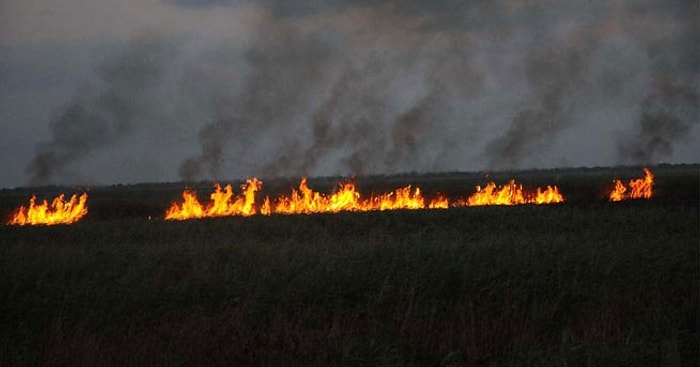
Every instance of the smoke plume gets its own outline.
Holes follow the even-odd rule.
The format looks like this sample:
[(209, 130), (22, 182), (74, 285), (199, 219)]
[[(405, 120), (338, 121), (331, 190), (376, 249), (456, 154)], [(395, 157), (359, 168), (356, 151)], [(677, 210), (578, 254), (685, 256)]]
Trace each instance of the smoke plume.
[[(546, 147), (548, 143), (556, 139), (558, 133), (573, 123), (570, 115), (573, 104), (572, 95), (581, 88), (586, 76), (587, 68), (596, 40), (592, 39), (569, 41), (569, 45), (559, 45), (555, 48), (531, 55), (526, 60), (526, 79), (535, 96), (535, 103), (516, 114), (506, 132), (488, 144), (486, 150), (492, 168), (517, 168), (523, 158), (530, 154), (532, 149)], [(588, 29), (588, 37), (592, 38)]]
[[(167, 172), (166, 178), (187, 180), (293, 176), (380, 174), (557, 166), (562, 160), (574, 164), (610, 164), (674, 159), (676, 142), (696, 139), (694, 126), (698, 123), (698, 85), (678, 80), (698, 80), (700, 73), (698, 3), (678, 0), (663, 3), (647, 0), (566, 2), (503, 0), (470, 2), (438, 1), (331, 1), (162, 0), (180, 12), (204, 15), (229, 10), (251, 14), (232, 25), (227, 20), (195, 35), (173, 32), (162, 40), (137, 40), (129, 45), (123, 55), (108, 60), (97, 69), (98, 84), (86, 86), (49, 124), (51, 139), (40, 144), (28, 168), (34, 184), (59, 180), (83, 158), (104, 150), (132, 149), (135, 140), (148, 142), (143, 157)], [(153, 141), (142, 138), (145, 121), (158, 121)]]
[(657, 159), (672, 156), (674, 145), (681, 142), (687, 142), (692, 128), (700, 123), (700, 112), (698, 108), (700, 101), (697, 90), (687, 85), (673, 83), (665, 81), (658, 86), (656, 90), (643, 101), (639, 119), (630, 131), (622, 136), (618, 143), (618, 151), (620, 158), (623, 162), (639, 164), (648, 164), (657, 161)]
[(31, 185), (52, 183), (58, 174), (64, 174), (71, 163), (86, 157), (107, 146), (114, 145), (132, 133), (135, 120), (147, 114), (151, 100), (146, 97), (153, 85), (157, 84), (163, 73), (163, 66), (167, 58), (168, 44), (148, 38), (136, 40), (128, 46), (125, 52), (120, 53), (119, 57), (105, 61), (95, 70), (99, 80), (97, 85), (88, 85), (49, 122), (51, 140), (38, 143), (35, 155), (26, 169), (31, 176)]

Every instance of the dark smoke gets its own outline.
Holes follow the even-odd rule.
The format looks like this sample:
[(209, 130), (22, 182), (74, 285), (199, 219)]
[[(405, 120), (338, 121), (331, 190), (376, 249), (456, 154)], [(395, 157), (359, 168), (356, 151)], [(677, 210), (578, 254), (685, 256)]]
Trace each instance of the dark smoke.
[[(250, 153), (246, 152), (246, 146), (255, 145), (261, 134), (282, 134), (288, 131), (291, 123), (312, 97), (314, 84), (323, 81), (326, 77), (330, 50), (334, 42), (332, 32), (317, 32), (311, 35), (305, 35), (281, 21), (272, 23), (247, 52), (245, 56), (252, 70), (243, 92), (239, 98), (224, 102), (228, 107), (220, 110), (214, 120), (204, 125), (198, 134), (202, 152), (198, 156), (188, 158), (181, 164), (179, 172), (182, 178), (189, 181), (202, 176), (217, 178), (220, 174), (224, 154), (230, 154), (239, 159), (251, 159)], [(232, 140), (236, 143), (233, 151), (226, 151), (227, 145)], [(250, 161), (251, 165), (260, 165), (260, 161)]]
[[(162, 139), (144, 149), (153, 160), (131, 175), (155, 166), (169, 179), (223, 179), (258, 176), (342, 175), (543, 167), (565, 161), (575, 164), (610, 164), (672, 157), (676, 142), (693, 134), (697, 116), (697, 86), (690, 83), (653, 84), (655, 80), (695, 80), (700, 76), (698, 2), (637, 0), (569, 2), (502, 0), (482, 1), (356, 0), (302, 1), (266, 0), (162, 0), (166, 3), (210, 15), (226, 5), (251, 17), (188, 36), (173, 32), (177, 42), (137, 41), (125, 55), (98, 68), (99, 83), (73, 99), (50, 124), (52, 139), (40, 144), (29, 169), (34, 183), (47, 182), (75, 167), (80, 158), (108, 149), (139, 149), (138, 143), (152, 142), (140, 127), (149, 114), (158, 114), (165, 123), (156, 126)], [(613, 132), (633, 126), (618, 145)]]
[(672, 156), (674, 145), (687, 141), (692, 128), (700, 123), (700, 113), (698, 106), (700, 100), (697, 90), (687, 85), (671, 83), (664, 80), (653, 94), (649, 95), (643, 102), (639, 119), (631, 131), (623, 135), (618, 143), (618, 151), (621, 161), (628, 163), (643, 164), (655, 163), (657, 159)]
[(134, 129), (134, 120), (147, 114), (151, 101), (147, 96), (150, 88), (162, 78), (164, 64), (168, 58), (169, 48), (167, 44), (151, 39), (142, 39), (134, 42), (117, 58), (106, 61), (96, 69), (98, 84), (94, 86), (88, 86), (48, 123), (52, 139), (38, 144), (35, 156), (26, 168), (31, 177), (31, 185), (38, 185), (50, 183), (59, 175), (65, 174), (71, 164), (127, 137)]
[[(403, 24), (375, 24), (375, 20), (360, 19), (366, 26), (347, 29), (325, 27), (307, 32), (280, 18), (266, 25), (265, 37), (256, 41), (246, 55), (252, 70), (240, 99), (230, 101), (232, 113), (219, 116), (202, 128), (199, 133), (201, 153), (184, 161), (180, 167), (181, 178), (188, 180), (203, 177), (219, 177), (227, 157), (235, 157), (238, 167), (249, 168), (266, 176), (395, 172), (410, 169), (416, 165), (434, 164), (436, 153), (427, 152), (427, 145), (438, 145), (441, 140), (450, 139), (451, 125), (462, 124), (467, 132), (470, 121), (455, 121), (455, 116), (448, 116), (455, 101), (474, 94), (481, 82), (464, 52), (469, 48), (469, 41), (424, 33)], [(260, 141), (272, 142), (263, 149)], [(428, 43), (426, 39), (438, 40), (435, 45)]]
[(554, 141), (559, 133), (573, 124), (570, 110), (574, 107), (572, 95), (583, 86), (588, 70), (589, 60), (598, 40), (589, 33), (587, 39), (579, 40), (567, 40), (570, 44), (564, 45), (531, 55), (526, 60), (526, 80), (536, 97), (534, 105), (518, 112), (511, 122), (507, 131), (486, 146), (486, 153), (492, 168), (517, 168), (523, 160), (535, 149), (546, 149), (549, 144)]

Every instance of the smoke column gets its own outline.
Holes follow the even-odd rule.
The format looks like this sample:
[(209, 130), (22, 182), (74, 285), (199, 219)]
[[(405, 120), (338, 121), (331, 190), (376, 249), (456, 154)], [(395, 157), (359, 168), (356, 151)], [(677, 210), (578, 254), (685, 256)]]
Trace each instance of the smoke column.
[(582, 85), (585, 79), (588, 66), (596, 41), (593, 37), (591, 30), (586, 30), (585, 39), (567, 39), (567, 44), (559, 44), (555, 47), (526, 57), (526, 79), (536, 97), (535, 103), (515, 115), (507, 131), (501, 136), (489, 143), (486, 148), (486, 153), (493, 168), (518, 168), (522, 158), (528, 155), (532, 149), (554, 140), (560, 131), (570, 126), (573, 122), (569, 115), (574, 103), (571, 97)]
[(700, 121), (700, 112), (698, 108), (700, 101), (697, 91), (686, 85), (679, 85), (663, 82), (653, 93), (647, 97), (641, 105), (640, 118), (630, 131), (622, 135), (618, 143), (618, 151), (621, 161), (638, 164), (647, 164), (659, 158), (672, 156), (674, 144), (681, 142), (687, 142), (689, 134)]
[(142, 120), (160, 113), (162, 142), (148, 146), (150, 156), (176, 180), (225, 179), (248, 177), (311, 176), (454, 171), (557, 166), (563, 157), (571, 164), (655, 163), (660, 159), (675, 159), (676, 147), (698, 141), (698, 79), (700, 75), (698, 2), (635, 0), (568, 2), (502, 0), (469, 2), (438, 1), (344, 1), (310, 2), (223, 0), (162, 0), (169, 5), (196, 14), (224, 9), (253, 10), (251, 18), (231, 27), (231, 39), (207, 37), (207, 31), (194, 37), (172, 34), (157, 40), (135, 41), (121, 54), (97, 68), (98, 84), (86, 87), (48, 123), (52, 139), (41, 143), (28, 167), (33, 183), (48, 183), (65, 176), (83, 157), (105, 149), (117, 151), (143, 136)]
[(108, 60), (99, 66), (96, 71), (99, 81), (97, 85), (86, 86), (68, 105), (63, 107), (56, 117), (49, 122), (51, 140), (39, 143), (34, 156), (27, 168), (31, 176), (30, 184), (35, 185), (47, 184), (54, 181), (56, 175), (65, 173), (66, 168), (72, 163), (110, 145), (116, 144), (133, 132), (135, 119), (140, 118), (148, 113), (151, 101), (147, 96), (153, 85), (157, 84), (163, 73), (163, 66), (170, 52), (168, 45), (158, 40), (146, 38), (133, 41), (119, 57)]

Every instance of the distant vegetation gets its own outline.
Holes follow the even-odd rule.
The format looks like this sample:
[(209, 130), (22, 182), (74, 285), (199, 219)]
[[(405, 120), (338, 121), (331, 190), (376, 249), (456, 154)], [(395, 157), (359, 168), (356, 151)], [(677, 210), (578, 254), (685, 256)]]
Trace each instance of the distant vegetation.
[[(153, 184), (91, 188), (86, 219), (71, 226), (35, 227), (0, 226), (0, 365), (98, 366), (103, 365), (290, 365), (404, 366), (408, 365), (579, 366), (698, 366), (698, 290), (700, 286), (699, 166), (651, 166), (656, 177), (655, 196), (650, 200), (607, 202), (605, 188), (612, 189), (612, 178), (629, 179), (643, 175), (641, 168), (559, 170), (501, 173), (357, 178), (357, 185), (369, 191), (415, 184), (428, 194), (465, 195), (488, 179), (503, 183), (512, 177), (526, 185), (557, 184), (568, 202), (549, 206), (483, 207), (436, 210), (238, 217), (168, 222), (162, 220), (166, 207), (181, 194), (184, 184)], [(50, 196), (67, 188), (0, 190), (0, 215), (7, 215), (34, 194)], [(299, 181), (263, 179), (268, 192), (285, 192)], [(320, 190), (331, 189), (338, 179), (309, 179)], [(210, 191), (211, 182), (192, 186)]]

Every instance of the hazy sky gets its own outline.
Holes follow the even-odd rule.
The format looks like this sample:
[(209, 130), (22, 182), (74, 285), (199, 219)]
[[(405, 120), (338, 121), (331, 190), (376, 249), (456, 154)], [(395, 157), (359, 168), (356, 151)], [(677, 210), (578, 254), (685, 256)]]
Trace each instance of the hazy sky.
[(134, 0), (108, 1), (80, 0), (0, 1), (0, 187), (51, 184), (101, 184), (257, 177), (338, 175), (485, 170), (633, 164), (700, 162), (700, 115), (698, 111), (700, 71), (700, 3), (696, 0), (612, 0), (562, 1), (528, 0), (438, 1)]

